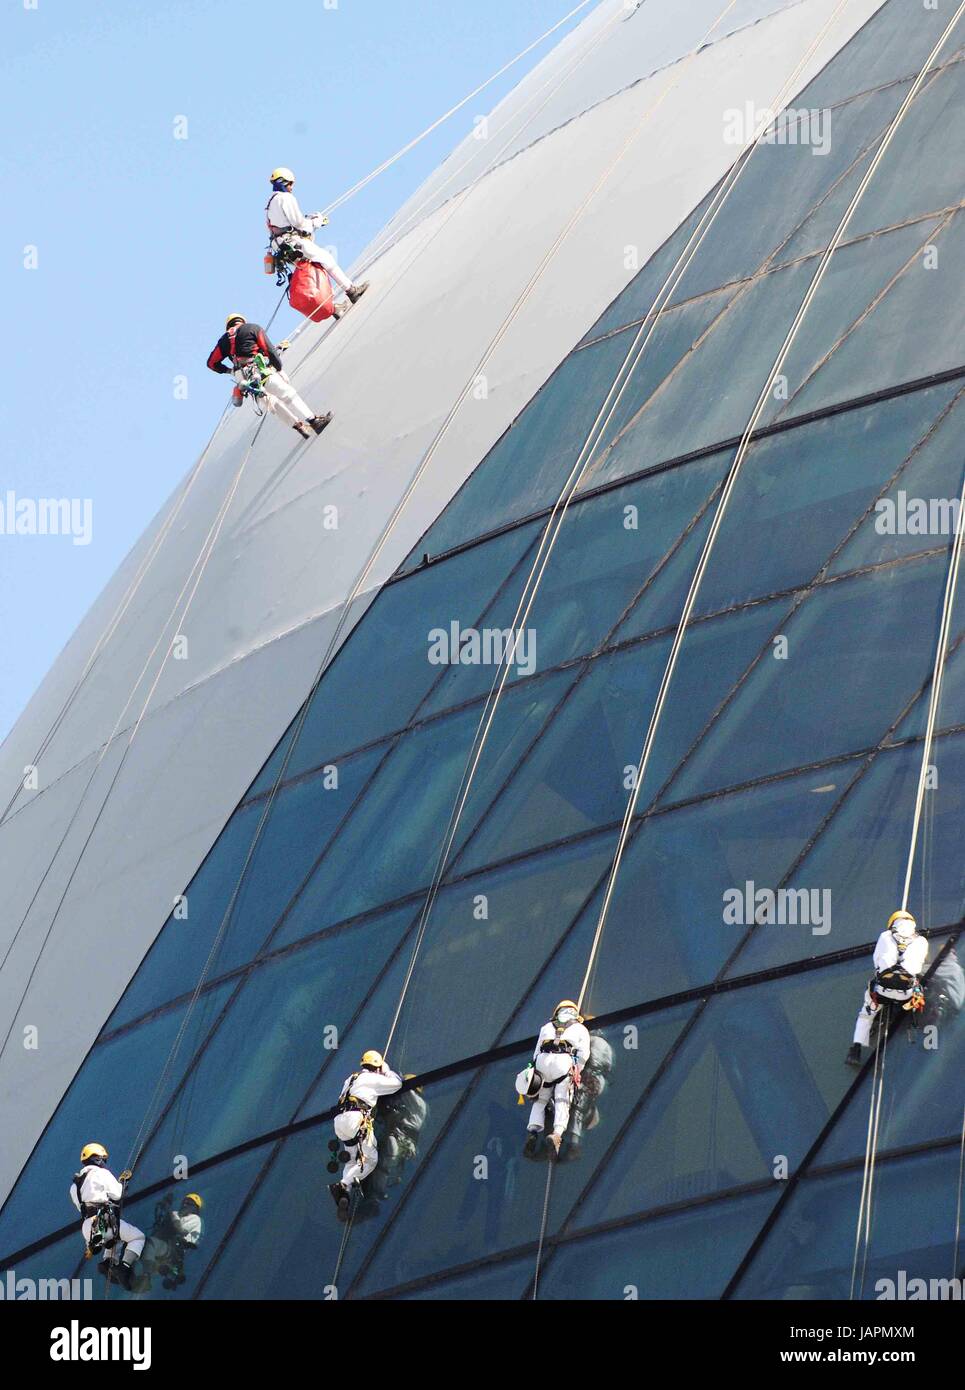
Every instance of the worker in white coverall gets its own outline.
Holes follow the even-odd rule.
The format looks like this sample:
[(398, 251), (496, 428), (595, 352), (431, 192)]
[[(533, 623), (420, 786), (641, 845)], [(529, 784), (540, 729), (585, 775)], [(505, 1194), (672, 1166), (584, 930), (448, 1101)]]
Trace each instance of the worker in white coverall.
[(517, 1089), (521, 1095), (533, 1098), (528, 1127), (527, 1152), (535, 1152), (539, 1135), (544, 1131), (546, 1106), (551, 1099), (554, 1107), (553, 1129), (548, 1139), (557, 1155), (569, 1121), (570, 1109), (576, 1087), (580, 1084), (582, 1069), (590, 1055), (590, 1036), (575, 1001), (563, 1000), (558, 1005), (551, 1020), (540, 1030), (531, 1065), (517, 1077)]
[(259, 403), (290, 425), (304, 438), (312, 438), (312, 432), (319, 435), (332, 420), (331, 412), (316, 415), (298, 393), (284, 371), (279, 353), (288, 344), (280, 344), (277, 349), (260, 325), (246, 321), (242, 314), (228, 314), (226, 328), (206, 360), (208, 368), (218, 374), (232, 374), (237, 384), (233, 398), (234, 404), (240, 406), (245, 392), (252, 394)]
[(297, 259), (303, 259), (321, 265), (335, 284), (346, 293), (347, 298), (354, 304), (368, 288), (368, 282), (357, 283), (340, 267), (331, 253), (314, 243), (314, 229), (328, 224), (328, 218), (322, 213), (303, 214), (292, 190), (295, 180), (293, 172), (284, 166), (274, 170), (270, 176), (273, 193), (266, 207), (266, 215), (272, 252), (277, 253), (280, 247), (287, 247)]
[[(91, 1250), (91, 1237), (98, 1217), (106, 1211), (112, 1215), (112, 1226), (123, 1248), (123, 1255), (116, 1267), (120, 1283), (130, 1288), (132, 1267), (141, 1255), (145, 1240), (145, 1234), (133, 1225), (119, 1218), (119, 1206), (124, 1196), (124, 1183), (132, 1176), (126, 1171), (118, 1180), (107, 1167), (108, 1151), (98, 1143), (88, 1143), (81, 1150), (81, 1168), (74, 1177), (69, 1190), (70, 1199), (83, 1216), (81, 1231), (86, 1246)], [(115, 1253), (114, 1241), (109, 1238), (108, 1242), (96, 1248), (102, 1249), (102, 1268), (105, 1272)]]
[(374, 1117), (379, 1098), (397, 1092), (403, 1084), (403, 1077), (390, 1070), (379, 1052), (372, 1050), (365, 1052), (361, 1060), (360, 1070), (347, 1078), (340, 1093), (339, 1111), (334, 1120), (334, 1129), (337, 1138), (349, 1153), (340, 1182), (331, 1184), (330, 1191), (341, 1215), (346, 1215), (354, 1185), (362, 1182), (373, 1173), (378, 1163), (378, 1146), (373, 1127)]
[(918, 1011), (924, 1006), (924, 996), (918, 979), (925, 965), (928, 949), (927, 939), (918, 933), (914, 917), (904, 909), (892, 914), (885, 929), (878, 938), (873, 955), (875, 974), (865, 991), (863, 1003), (857, 1017), (852, 1044), (846, 1059), (849, 1065), (860, 1066), (862, 1061), (861, 1047), (869, 1046), (872, 1025), (883, 1002), (890, 1000), (900, 1003), (905, 1010)]

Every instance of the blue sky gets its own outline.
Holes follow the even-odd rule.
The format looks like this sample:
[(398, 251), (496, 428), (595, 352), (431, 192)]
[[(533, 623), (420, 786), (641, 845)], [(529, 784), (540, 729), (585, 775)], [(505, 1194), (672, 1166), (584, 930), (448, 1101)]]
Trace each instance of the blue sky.
[[(0, 452), (0, 497), (92, 499), (92, 542), (75, 546), (69, 537), (0, 534), (0, 739), (7, 732), (100, 589), (201, 450), (225, 403), (225, 384), (203, 367), (229, 309), (266, 321), (279, 293), (262, 271), (267, 173), (279, 163), (295, 168), (303, 208), (325, 206), (573, 8), (576, 0), (102, 0), (5, 0), (0, 17), (0, 85), (6, 153), (1, 183), (6, 211), (0, 284), (8, 328), (4, 422)], [(579, 16), (335, 215), (326, 236), (347, 265), (398, 206), (486, 111), (583, 16)], [(277, 337), (294, 328), (299, 318), (286, 305), (276, 322)], [(174, 399), (173, 378), (188, 376), (188, 399)], [(187, 139), (173, 138), (177, 117), (187, 117)], [(27, 246), (36, 246), (36, 269), (23, 265)]]

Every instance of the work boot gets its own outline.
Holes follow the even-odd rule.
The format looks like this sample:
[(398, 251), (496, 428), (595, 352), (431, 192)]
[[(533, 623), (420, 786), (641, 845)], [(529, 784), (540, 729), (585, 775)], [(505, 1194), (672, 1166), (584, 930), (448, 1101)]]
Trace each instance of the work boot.
[(308, 422), (297, 422), (291, 427), (305, 439), (310, 439), (312, 435)]
[(862, 1051), (860, 1043), (853, 1043), (849, 1049), (846, 1059), (846, 1064), (856, 1068), (862, 1066)]
[(535, 1157), (539, 1149), (541, 1134), (541, 1130), (530, 1129), (527, 1134), (527, 1138), (524, 1145), (524, 1155), (528, 1157)]
[(332, 411), (327, 413), (311, 417), (308, 423), (317, 435), (321, 434), (333, 418)]
[(559, 1155), (562, 1139), (561, 1135), (554, 1133), (550, 1133), (547, 1137), (550, 1145), (552, 1146), (555, 1156)]
[(369, 282), (362, 282), (349, 287), (346, 292), (347, 297), (353, 305), (359, 300), (369, 287)]

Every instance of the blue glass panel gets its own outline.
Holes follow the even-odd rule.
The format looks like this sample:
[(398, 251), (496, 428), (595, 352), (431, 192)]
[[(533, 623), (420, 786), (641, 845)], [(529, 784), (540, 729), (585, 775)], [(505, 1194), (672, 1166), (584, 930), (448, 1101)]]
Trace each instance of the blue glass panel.
[(936, 253), (936, 260), (917, 254), (896, 283), (793, 400), (795, 414), (818, 409), (830, 403), (882, 389), (890, 384), (925, 378), (931, 374), (960, 367), (965, 357), (965, 321), (951, 286), (958, 286), (965, 247), (965, 215), (959, 213), (930, 239)]
[[(440, 893), (428, 923), (400, 1019), (393, 1048), (397, 1064), (416, 1074), (459, 1058), (475, 1055), (494, 1045), (513, 1016), (520, 997), (554, 951), (564, 930), (574, 920), (608, 865), (612, 846), (598, 838), (461, 881)], [(519, 1036), (519, 1022), (512, 1025), (512, 1036)]]
[[(883, 85), (903, 76), (916, 75), (943, 33), (950, 17), (940, 6), (937, 10), (922, 5), (919, 0), (890, 0), (876, 11), (834, 59), (822, 71), (796, 100), (796, 105), (821, 106), (839, 101), (857, 88), (866, 89)], [(955, 49), (954, 38), (939, 57), (939, 61), (945, 61)]]
[[(590, 486), (618, 478), (641, 468), (641, 458), (655, 464), (741, 435), (813, 275), (814, 265), (809, 261), (763, 275), (741, 288), (727, 309), (672, 376), (656, 392), (631, 429), (625, 432), (591, 473)], [(734, 371), (734, 361), (740, 361), (740, 371)]]
[[(346, 1227), (336, 1220), (335, 1208), (324, 1186), (335, 1179), (326, 1172), (330, 1128), (326, 1126), (286, 1139), (255, 1188), (252, 1199), (206, 1283), (203, 1292), (205, 1298), (318, 1300), (332, 1296), (331, 1288)], [(360, 1209), (347, 1240), (338, 1283), (338, 1297), (345, 1298), (369, 1249), (383, 1234), (384, 1227), (418, 1167), (418, 1158), (404, 1162), (375, 1211)], [(443, 1128), (465, 1082), (459, 1076), (425, 1089), (426, 1115), (417, 1146), (423, 1154)]]
[[(587, 997), (591, 1012), (602, 1013), (699, 986), (713, 979), (743, 938), (744, 927), (724, 921), (725, 894), (751, 880), (762, 885), (775, 885), (818, 826), (827, 808), (814, 788), (821, 775), (809, 774), (649, 817), (630, 841), (621, 864)], [(544, 996), (568, 997), (584, 974), (602, 900), (600, 890), (539, 984)], [(610, 837), (611, 854), (617, 837), (614, 831)]]
[[(909, 1298), (908, 1279), (947, 1279), (952, 1271), (955, 1209), (958, 1184), (958, 1145), (951, 1149), (900, 1160), (878, 1161), (876, 1173), (872, 1238), (862, 1295), (859, 1279), (857, 1296), (872, 1300), (885, 1296)], [(862, 1182), (861, 1165), (846, 1173), (807, 1180), (793, 1194), (737, 1288), (736, 1297), (743, 1299), (848, 1299), (851, 1288), (856, 1228)], [(898, 1280), (906, 1292), (898, 1296)]]
[(683, 1211), (566, 1244), (547, 1251), (540, 1277), (539, 1294), (542, 1300), (686, 1300), (719, 1298), (744, 1253), (765, 1220), (779, 1193), (755, 1194), (689, 1211)]
[[(370, 785), (368, 793), (329, 852), (287, 919), (274, 944), (280, 945), (428, 885), (436, 865), (482, 711), (480, 704), (447, 718), (431, 721), (403, 737)], [(492, 726), (460, 824), (455, 843), (456, 850), (517, 763), (572, 679), (572, 672), (524, 682), (506, 692)]]
[(965, 67), (958, 63), (933, 76), (917, 93), (894, 137), (882, 162), (892, 170), (901, 170), (901, 177), (873, 177), (849, 225), (848, 236), (856, 236), (884, 226), (897, 224), (924, 212), (947, 208), (960, 203), (962, 190), (959, 171), (949, 153), (965, 146)]
[[(960, 382), (929, 388), (920, 394), (929, 401), (936, 419), (926, 440), (916, 449), (892, 485), (876, 503), (875, 508), (828, 568), (831, 574), (892, 560), (948, 542), (951, 534), (950, 523), (954, 513), (951, 500), (960, 498), (962, 478), (961, 431), (965, 416), (965, 403)], [(944, 414), (945, 408), (954, 397), (956, 403)]]
[[(813, 780), (824, 784), (825, 792), (818, 798), (825, 813), (840, 802), (839, 808), (793, 876), (790, 888), (809, 891), (823, 918), (816, 931), (812, 924), (758, 927), (729, 970), (737, 976), (867, 942), (869, 955), (879, 932), (901, 899), (922, 749), (917, 745), (878, 755), (867, 772), (856, 778), (854, 763), (815, 774)], [(928, 792), (922, 842), (927, 856), (919, 855), (908, 905), (920, 914), (923, 927), (957, 922), (965, 905), (965, 870), (959, 850), (961, 835), (960, 789), (965, 771), (965, 737), (937, 742), (933, 761), (939, 768), (939, 788)], [(756, 877), (757, 887), (776, 888), (778, 884)]]
[[(962, 632), (960, 627), (955, 633), (957, 615), (953, 613), (953, 636), (945, 665), (940, 694), (936, 726), (938, 730), (965, 725), (965, 647), (962, 643)], [(924, 736), (931, 693), (931, 680), (927, 687), (904, 720), (899, 724), (893, 737), (895, 741), (911, 737)], [(936, 749), (941, 757), (942, 744)]]
[(197, 1043), (221, 1008), (228, 989), (224, 985), (200, 998), (191, 1015), (181, 1047), (152, 1107), (152, 1097), (185, 1017), (185, 1006), (173, 1009), (92, 1049), (52, 1118), (0, 1214), (0, 1250), (13, 1251), (73, 1218), (74, 1209), (68, 1198), (68, 1186), (78, 1166), (80, 1146), (85, 1142), (100, 1141), (110, 1150), (115, 1171), (120, 1171), (128, 1161), (143, 1120), (156, 1117), (180, 1076)]
[[(721, 456), (679, 469), (672, 469), (574, 505), (566, 516), (541, 579), (526, 626), (534, 646), (537, 669), (544, 670), (597, 648), (670, 550), (718, 482), (725, 463)], [(466, 664), (451, 667), (433, 694), (426, 709), (440, 709), (488, 692), (496, 675), (492, 666)], [(487, 627), (511, 628), (537, 551), (517, 571), (485, 621)], [(667, 583), (664, 612), (682, 606), (684, 576), (680, 573), (676, 587)]]
[(613, 1152), (591, 1178), (577, 1218), (581, 1227), (751, 1183), (778, 1182), (800, 1163), (853, 1080), (853, 1072), (843, 1064), (843, 1051), (828, 1045), (829, 1030), (848, 1017), (865, 981), (862, 966), (849, 963), (725, 994), (711, 1000), (677, 1048), (670, 1063)]
[(207, 1045), (183, 1090), (142, 1160), (140, 1175), (145, 1182), (170, 1173), (175, 1155), (185, 1154), (194, 1161), (218, 1154), (254, 1134), (267, 1132), (290, 1121), (326, 1058), (327, 1049), (337, 1046), (378, 971), (398, 945), (412, 914), (402, 910), (339, 930), (308, 946), (255, 967)]
[[(492, 1065), (462, 1079), (464, 1102), (392, 1221), (359, 1287), (365, 1293), (403, 1283), (538, 1239), (546, 1179), (546, 1156), (533, 1160), (522, 1155), (530, 1107), (518, 1105), (513, 1082), (529, 1053)], [(567, 1146), (555, 1170), (547, 1230), (556, 1231), (608, 1149), (628, 1113), (679, 1034), (690, 1010), (674, 1010), (640, 1021), (632, 1039), (636, 1047), (626, 1048), (623, 1028), (602, 1029), (603, 1039), (612, 1052), (612, 1069), (599, 1099), (598, 1124), (584, 1131), (578, 1151)], [(545, 1018), (531, 1018), (534, 1034)]]
[(816, 762), (876, 744), (926, 679), (933, 662), (946, 567), (941, 556), (832, 583), (816, 590), (786, 622), (787, 659), (780, 659), (780, 649), (763, 659), (673, 783), (672, 794), (681, 798), (721, 786), (733, 785), (783, 769)]
[[(849, 227), (843, 244), (833, 253), (814, 297), (794, 337), (782, 369), (790, 399), (772, 394), (761, 418), (763, 424), (816, 408), (814, 398), (808, 395), (808, 383), (814, 373), (827, 373), (842, 343), (861, 331), (861, 319), (875, 302), (888, 293), (887, 288), (931, 238), (939, 223), (935, 219), (877, 234), (871, 238), (855, 241)], [(915, 372), (896, 377), (882, 376), (876, 370), (874, 386), (854, 387), (842, 376), (840, 389), (826, 400), (848, 398), (924, 373)], [(816, 257), (806, 263), (812, 277), (818, 273), (820, 259)]]
[[(520, 529), (492, 539), (485, 552), (474, 547), (449, 558), (444, 565), (431, 566), (385, 588), (362, 618), (331, 666), (314, 698), (285, 775), (289, 777), (404, 726), (439, 673), (429, 661), (428, 631), (456, 620), (463, 626), (472, 626), (491, 600), (492, 594), (529, 544), (532, 533)], [(255, 791), (270, 786), (278, 770), (267, 767), (255, 785)], [(291, 733), (284, 736), (276, 756), (285, 757)], [(358, 699), (359, 689), (365, 689), (366, 699)]]
[[(814, 124), (809, 116), (793, 121), (778, 120), (772, 144), (761, 143), (751, 155), (674, 294), (675, 302), (726, 283), (751, 276), (772, 257), (779, 261), (787, 258), (778, 249), (836, 181), (875, 132), (881, 130), (901, 103), (903, 93), (894, 89), (864, 94), (830, 112), (818, 113)], [(795, 101), (794, 110), (808, 109)], [(748, 208), (756, 209), (754, 217), (748, 217)]]
[(928, 432), (937, 406), (930, 392), (907, 396), (820, 421), (760, 441), (749, 450), (736, 483), (705, 574), (695, 610), (696, 614), (711, 612), (771, 592), (779, 592), (812, 582), (832, 551), (872, 502), (913, 445)]
[[(279, 790), (246, 873), (227, 931), (207, 971), (207, 979), (234, 968), (253, 957), (371, 776), (385, 749), (371, 750), (332, 765), (334, 769)], [(264, 798), (236, 811), (187, 890), (187, 917), (170, 917), (110, 1019), (115, 1028), (172, 998), (194, 990), (211, 951), (255, 837), (266, 805)]]
[(461, 1276), (435, 1281), (428, 1285), (408, 1293), (398, 1293), (395, 1298), (402, 1301), (508, 1301), (521, 1299), (533, 1272), (532, 1258), (498, 1263), (473, 1270)]
[[(626, 803), (631, 774), (637, 763), (669, 650), (669, 638), (658, 638), (596, 661), (573, 693), (466, 850), (462, 867), (473, 867), (621, 819)], [(694, 627), (680, 657), (678, 691), (668, 712), (647, 776), (647, 786), (654, 794), (779, 621), (783, 606), (764, 605), (728, 618)]]

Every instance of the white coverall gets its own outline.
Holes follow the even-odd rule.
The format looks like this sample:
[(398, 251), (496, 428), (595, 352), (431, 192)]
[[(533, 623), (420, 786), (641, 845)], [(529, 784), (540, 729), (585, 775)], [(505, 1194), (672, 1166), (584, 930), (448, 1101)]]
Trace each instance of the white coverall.
[[(900, 939), (889, 928), (881, 933), (875, 947), (873, 958), (876, 974), (899, 965), (916, 980), (924, 967), (928, 951), (928, 939), (920, 934), (916, 934), (901, 947)], [(870, 989), (866, 989), (863, 1003), (857, 1017), (853, 1039), (854, 1043), (869, 1047), (872, 1024), (880, 1006), (873, 999)], [(877, 989), (877, 993), (884, 997), (901, 1001), (907, 1000), (910, 996), (910, 990)]]
[(567, 1128), (573, 1092), (573, 1072), (582, 1070), (590, 1055), (590, 1038), (587, 1028), (581, 1023), (573, 1021), (565, 1029), (558, 1040), (568, 1045), (571, 1050), (565, 1052), (543, 1051), (543, 1045), (556, 1041), (556, 1029), (552, 1021), (545, 1024), (540, 1032), (534, 1052), (534, 1065), (543, 1078), (543, 1084), (531, 1109), (528, 1126), (529, 1131), (543, 1131), (546, 1105), (551, 1098), (554, 1104), (553, 1134), (562, 1136)]
[(272, 368), (264, 376), (252, 362), (235, 369), (232, 374), (239, 385), (261, 387), (266, 395), (254, 397), (256, 401), (290, 425), (314, 419), (315, 413), (300, 396), (285, 373)]
[[(334, 1117), (335, 1136), (349, 1149), (349, 1159), (345, 1166), (341, 1180), (344, 1187), (349, 1190), (352, 1184), (369, 1177), (378, 1165), (378, 1145), (365, 1111), (357, 1109), (346, 1109)], [(340, 1094), (340, 1101), (349, 1093), (371, 1108), (367, 1116), (372, 1119), (379, 1097), (396, 1093), (403, 1084), (402, 1078), (384, 1064), (380, 1071), (363, 1070), (347, 1079)], [(361, 1130), (363, 1138), (356, 1142)]]
[[(326, 249), (314, 244), (314, 230), (323, 223), (322, 214), (303, 215), (293, 192), (275, 192), (267, 205), (266, 214), (273, 251), (280, 245), (290, 246), (299, 257), (321, 265), (343, 291), (353, 287), (353, 281), (340, 267), (333, 256)], [(276, 233), (275, 229), (288, 228), (295, 229), (285, 233)]]
[[(80, 1197), (78, 1197), (77, 1186), (72, 1182), (69, 1191), (70, 1199), (78, 1210), (82, 1210), (82, 1204), (100, 1206), (108, 1202), (119, 1203), (124, 1195), (122, 1185), (107, 1168), (96, 1165), (86, 1165), (79, 1171), (84, 1175), (80, 1184)], [(140, 1257), (145, 1243), (145, 1234), (136, 1227), (122, 1219), (119, 1226), (120, 1241), (125, 1245), (125, 1262), (132, 1262)], [(84, 1219), (81, 1230), (86, 1245), (89, 1241), (94, 1219), (93, 1215)], [(106, 1261), (113, 1253), (111, 1249), (105, 1249), (102, 1256)]]

